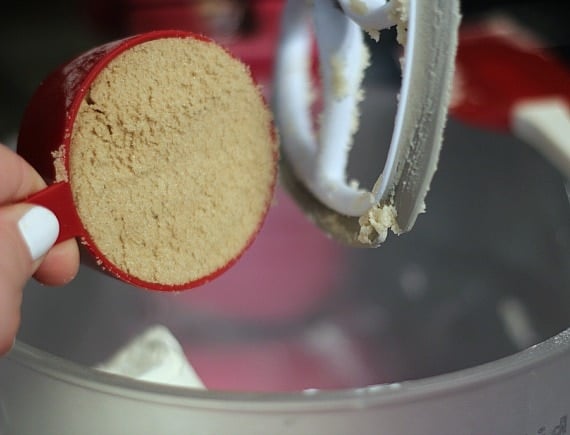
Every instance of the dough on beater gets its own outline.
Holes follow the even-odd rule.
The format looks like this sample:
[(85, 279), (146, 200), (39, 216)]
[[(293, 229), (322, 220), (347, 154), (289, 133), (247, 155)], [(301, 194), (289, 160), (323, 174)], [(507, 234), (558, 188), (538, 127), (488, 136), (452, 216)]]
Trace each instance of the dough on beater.
[(397, 40), (401, 45), (405, 46), (407, 42), (407, 37), (409, 10), (409, 0), (390, 0), (391, 9), (390, 11), (392, 19), (396, 24)]
[(136, 45), (115, 58), (99, 74), (81, 105), (72, 133), (70, 152), (70, 182), (79, 215), (97, 248), (120, 269), (143, 281), (169, 285), (180, 285), (204, 278), (235, 260), (250, 243), (258, 230), (271, 200), (276, 172), (277, 149), (270, 113), (247, 68), (216, 44), (191, 38), (163, 38)]
[(356, 14), (363, 15), (367, 13), (368, 11), (368, 7), (366, 3), (362, 0), (350, 0), (350, 8), (352, 12)]
[(380, 243), (386, 240), (389, 230), (396, 234), (400, 234), (401, 232), (396, 220), (397, 216), (397, 210), (393, 204), (378, 204), (373, 207), (364, 215), (359, 218), (360, 230), (358, 236), (358, 241), (365, 244)]
[[(398, 225), (397, 220), (397, 211), (394, 205), (390, 203), (384, 204), (377, 204), (359, 219), (360, 229), (358, 237), (358, 241), (362, 243), (369, 244), (381, 242), (385, 241), (389, 230), (396, 234), (400, 234), (401, 230)], [(409, 9), (409, 0), (390, 0), (390, 13), (392, 20), (396, 23), (397, 39), (401, 45), (405, 45), (407, 41), (408, 13)], [(374, 38), (375, 34), (370, 34)]]

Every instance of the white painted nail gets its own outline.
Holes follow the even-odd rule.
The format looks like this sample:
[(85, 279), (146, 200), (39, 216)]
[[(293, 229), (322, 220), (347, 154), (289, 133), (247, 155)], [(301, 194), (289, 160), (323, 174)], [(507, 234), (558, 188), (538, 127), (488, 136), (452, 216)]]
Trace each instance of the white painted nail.
[(55, 242), (59, 233), (59, 223), (54, 213), (46, 208), (39, 206), (34, 206), (19, 219), (18, 226), (21, 234), (30, 252), (33, 262), (45, 255)]

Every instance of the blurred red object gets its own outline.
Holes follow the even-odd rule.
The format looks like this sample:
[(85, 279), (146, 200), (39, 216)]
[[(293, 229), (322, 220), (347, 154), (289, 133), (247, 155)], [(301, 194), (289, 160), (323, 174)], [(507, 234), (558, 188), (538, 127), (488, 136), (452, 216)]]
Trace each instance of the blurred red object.
[(545, 98), (558, 98), (570, 108), (570, 71), (567, 66), (542, 44), (539, 38), (513, 21), (501, 17), (492, 18), (462, 26), (457, 56), (454, 92), (450, 111), (453, 116), (468, 124), (487, 129), (510, 132), (512, 128), (513, 113), (517, 105), (526, 101), (538, 101)]
[(172, 29), (186, 30), (206, 35), (227, 48), (235, 56), (251, 67), (254, 79), (263, 86), (271, 81), (273, 58), (276, 49), (279, 32), (279, 22), (284, 0), (173, 0), (169, 1), (159, 0), (87, 0), (86, 6), (89, 17), (98, 30), (111, 37), (121, 37), (153, 30)]

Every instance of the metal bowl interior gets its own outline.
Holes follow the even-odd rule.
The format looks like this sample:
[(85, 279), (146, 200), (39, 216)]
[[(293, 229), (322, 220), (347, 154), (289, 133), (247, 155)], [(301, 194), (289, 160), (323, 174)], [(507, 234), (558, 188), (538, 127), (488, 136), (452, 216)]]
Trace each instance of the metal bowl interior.
[[(197, 427), (222, 433), (245, 433), (234, 419), (245, 419), (252, 434), (271, 426), (273, 433), (345, 433), (351, 426), (367, 431), (376, 426), (405, 433), (438, 433), (443, 418), (450, 434), (462, 427), (504, 429), (503, 433), (560, 425), (567, 413), (568, 385), (570, 294), (570, 206), (562, 177), (535, 151), (508, 136), (479, 131), (450, 120), (439, 168), (427, 200), (427, 213), (420, 217), (412, 233), (390, 237), (382, 247), (368, 251), (346, 248), (320, 234), (282, 190), (256, 243), (232, 271), (200, 289), (167, 296), (135, 289), (86, 268), (72, 285), (54, 291), (30, 283), (25, 293), (20, 343), (0, 368), (4, 412), (14, 420), (15, 404), (24, 399), (42, 416), (59, 412), (76, 399), (86, 401), (77, 416), (78, 424), (100, 419), (101, 412), (109, 413), (108, 429), (123, 427), (125, 414), (143, 415), (136, 428), (145, 434), (145, 423), (168, 420), (167, 428), (180, 429), (191, 418)], [(209, 389), (202, 391), (148, 384), (95, 371), (90, 367), (108, 357), (136, 334), (157, 322), (170, 328)], [(381, 161), (393, 112), (394, 90), (370, 88), (350, 171), (366, 182)], [(512, 418), (481, 423), (488, 412), (502, 413)], [(66, 429), (75, 424), (66, 416)], [(58, 398), (46, 409), (50, 397)]]

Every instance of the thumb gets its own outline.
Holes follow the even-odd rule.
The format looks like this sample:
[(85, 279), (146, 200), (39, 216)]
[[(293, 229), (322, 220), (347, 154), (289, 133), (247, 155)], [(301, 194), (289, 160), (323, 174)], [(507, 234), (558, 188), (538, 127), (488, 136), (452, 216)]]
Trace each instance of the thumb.
[(0, 208), (0, 355), (7, 352), (12, 346), (20, 321), (20, 307), (22, 299), (22, 289), (39, 265), (43, 257), (56, 241), (59, 231), (59, 223), (54, 214), (46, 208), (27, 204), (17, 204)]

